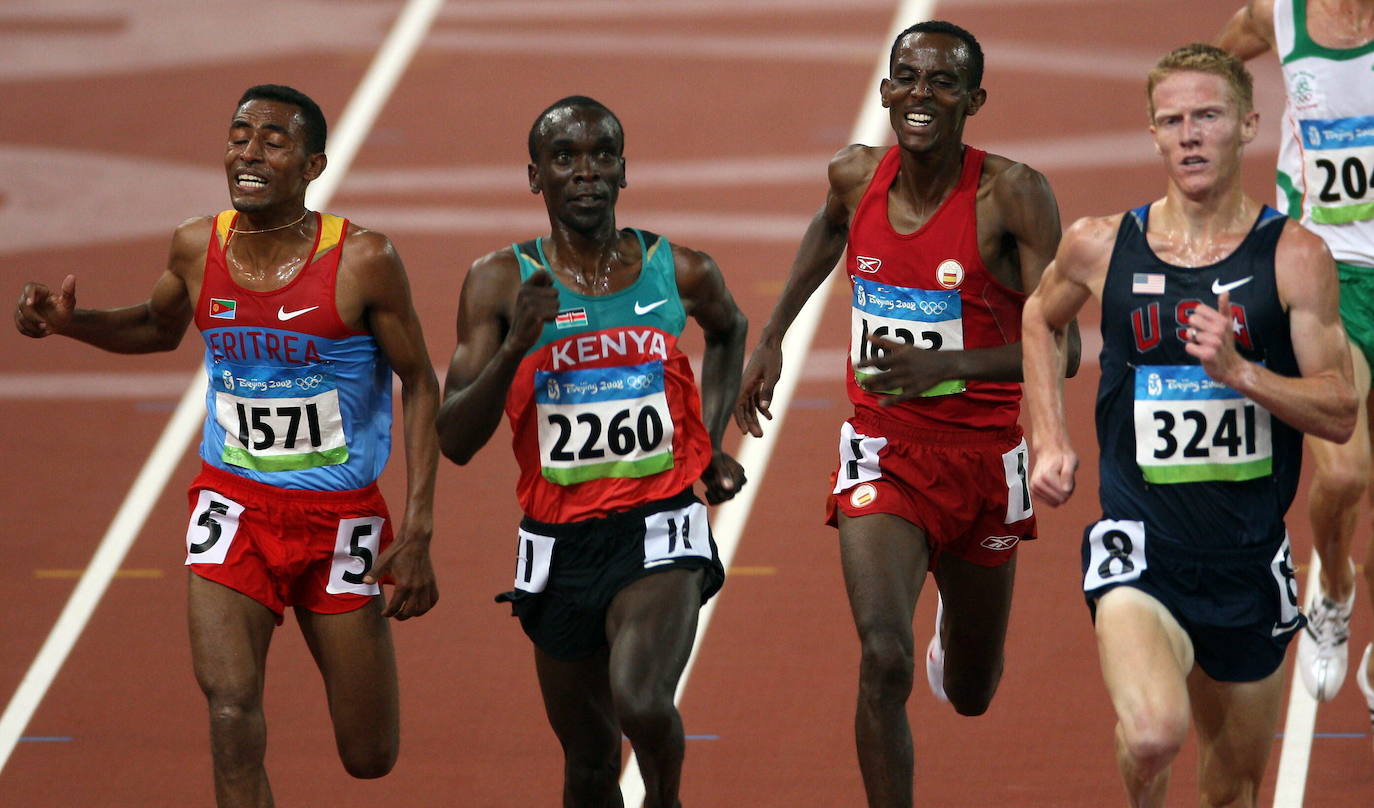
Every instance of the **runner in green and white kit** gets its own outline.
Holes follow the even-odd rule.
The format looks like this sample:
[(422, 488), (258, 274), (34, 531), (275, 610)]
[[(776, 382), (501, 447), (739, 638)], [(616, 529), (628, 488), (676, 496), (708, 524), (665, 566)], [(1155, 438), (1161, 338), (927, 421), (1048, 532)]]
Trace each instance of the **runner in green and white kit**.
[[(1299, 641), (1299, 668), (1308, 691), (1320, 701), (1331, 700), (1342, 684), (1347, 668), (1349, 622), (1355, 596), (1354, 563), (1349, 559), (1360, 498), (1371, 482), (1371, 448), (1368, 424), (1369, 367), (1374, 363), (1374, 0), (1251, 0), (1237, 12), (1219, 36), (1216, 44), (1246, 60), (1272, 50), (1281, 62), (1287, 93), (1277, 177), (1279, 208), (1321, 237), (1337, 262), (1341, 296), (1340, 311), (1351, 343), (1356, 389), (1362, 400), (1355, 434), (1347, 444), (1336, 444), (1308, 438), (1317, 467), (1308, 499), (1315, 549), (1323, 564), (1319, 589), (1313, 593), (1308, 607), (1309, 625)], [(1374, 722), (1374, 691), (1369, 678), (1371, 646), (1366, 646), (1357, 677)], [(1370, 542), (1364, 568), (1366, 579), (1374, 590), (1374, 544)]]

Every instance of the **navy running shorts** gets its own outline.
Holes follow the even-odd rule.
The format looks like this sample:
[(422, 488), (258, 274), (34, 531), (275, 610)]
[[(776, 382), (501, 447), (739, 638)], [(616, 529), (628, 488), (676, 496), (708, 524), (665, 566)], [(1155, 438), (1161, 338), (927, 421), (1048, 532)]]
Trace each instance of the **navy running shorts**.
[(497, 602), (509, 602), (523, 629), (537, 647), (556, 659), (571, 661), (591, 657), (607, 644), (605, 631), (606, 613), (613, 598), (625, 587), (646, 576), (671, 569), (703, 569), (701, 600), (703, 604), (722, 587), (725, 575), (707, 520), (707, 508), (689, 489), (676, 496), (603, 517), (562, 524), (544, 523), (525, 516), (518, 531), (515, 589), (496, 596)]
[(1168, 609), (1193, 642), (1196, 662), (1213, 680), (1225, 682), (1259, 681), (1273, 673), (1282, 663), (1288, 643), (1307, 622), (1298, 607), (1297, 586), (1288, 537), (1267, 545), (1223, 550), (1195, 548), (1164, 536), (1150, 535), (1146, 522), (1104, 519), (1085, 528), (1082, 555), (1085, 598), (1095, 618), (1096, 600), (1117, 586), (1130, 586), (1151, 595)]

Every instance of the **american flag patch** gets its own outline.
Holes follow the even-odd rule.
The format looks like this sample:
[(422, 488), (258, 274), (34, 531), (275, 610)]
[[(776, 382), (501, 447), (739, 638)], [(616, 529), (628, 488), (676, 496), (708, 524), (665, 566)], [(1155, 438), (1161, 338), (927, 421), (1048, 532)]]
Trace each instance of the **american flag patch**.
[(572, 328), (587, 325), (588, 319), (585, 308), (580, 307), (578, 308), (560, 311), (556, 316), (555, 320), (556, 328), (561, 329)]
[(236, 315), (236, 300), (210, 298), (209, 316), (213, 318), (224, 319), (235, 319)]
[(1165, 292), (1165, 275), (1152, 273), (1134, 273), (1132, 277), (1132, 285), (1131, 290), (1133, 294), (1142, 294), (1159, 295)]

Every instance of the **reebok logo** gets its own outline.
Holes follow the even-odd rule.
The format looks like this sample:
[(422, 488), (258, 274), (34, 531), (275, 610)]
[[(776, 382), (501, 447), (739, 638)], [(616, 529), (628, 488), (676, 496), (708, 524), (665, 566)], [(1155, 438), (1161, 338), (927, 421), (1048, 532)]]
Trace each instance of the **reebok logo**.
[(856, 256), (856, 269), (866, 273), (875, 273), (879, 271), (882, 263), (881, 259), (865, 256)]
[(1017, 544), (1020, 540), (1018, 536), (989, 536), (980, 543), (982, 547), (996, 551), (1005, 551), (1009, 550)]
[(667, 302), (667, 299), (661, 299), (643, 306), (637, 300), (634, 305), (634, 311), (636, 315), (643, 315), (652, 311)]
[(284, 306), (280, 306), (277, 315), (280, 321), (287, 321), (319, 308), (319, 306), (313, 306), (289, 312), (285, 310)]
[(1223, 284), (1218, 279), (1214, 279), (1211, 288), (1212, 293), (1219, 295), (1223, 293), (1239, 287), (1247, 283), (1253, 279), (1253, 276), (1248, 276), (1242, 279), (1228, 283)]

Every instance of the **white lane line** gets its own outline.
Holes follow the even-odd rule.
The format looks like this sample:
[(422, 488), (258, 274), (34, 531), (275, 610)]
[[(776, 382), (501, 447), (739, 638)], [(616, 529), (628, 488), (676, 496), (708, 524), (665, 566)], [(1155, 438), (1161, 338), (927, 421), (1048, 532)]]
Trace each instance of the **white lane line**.
[[(174, 415), (162, 433), (45, 642), (0, 717), (0, 770), (2, 772), (20, 737), (75, 644), (166, 485), (169, 476), (199, 428), (204, 409), (204, 376), (197, 370), (186, 387)], [(379, 110), (423, 38), (443, 0), (409, 0), (341, 117), (334, 140), (339, 151), (330, 150), (331, 168), (310, 190), (314, 195), (307, 203), (318, 208), (324, 207), (347, 169)], [(325, 182), (331, 175), (337, 178), (331, 183)]]
[(441, 16), (441, 20), (503, 20), (527, 24), (531, 21), (554, 17), (561, 21), (611, 18), (615, 20), (655, 18), (702, 17), (716, 19), (726, 16), (767, 16), (771, 13), (786, 12), (793, 14), (810, 12), (831, 15), (842, 9), (848, 11), (866, 8), (888, 8), (890, 0), (847, 0), (842, 6), (833, 0), (750, 0), (746, 4), (735, 0), (676, 0), (672, 3), (654, 2), (626, 2), (622, 0), (584, 0), (572, 4), (564, 0), (508, 0), (495, 4), (487, 0), (476, 0), (472, 2), (451, 2)]
[[(731, 564), (756, 496), (763, 482), (772, 451), (784, 424), (785, 417), (816, 332), (835, 277), (833, 271), (812, 295), (788, 331), (783, 343), (783, 354), (788, 358), (774, 393), (772, 404), (773, 420), (769, 422), (761, 439), (745, 439), (736, 458), (745, 469), (749, 482), (737, 497), (717, 508), (713, 520), (713, 530), (722, 563), (728, 568)], [(931, 18), (935, 0), (903, 0), (897, 10), (885, 39), (872, 47), (881, 51), (872, 77), (865, 85), (863, 106), (851, 134), (850, 143), (887, 143), (890, 125), (886, 110), (882, 108), (873, 90), (888, 73), (888, 44), (910, 24)], [(696, 640), (675, 694), (675, 703), (680, 703), (719, 599), (718, 595), (701, 609)], [(635, 755), (631, 752), (620, 782), (626, 808), (642, 808), (645, 792)], [(819, 165), (817, 172), (818, 183), (823, 175)]]
[(329, 165), (325, 172), (307, 191), (306, 204), (313, 209), (323, 209), (341, 184), (382, 108), (388, 100), (443, 4), (443, 0), (408, 0), (340, 118), (341, 124), (328, 149)]
[[(1289, 700), (1276, 784), (1274, 808), (1300, 808), (1303, 804), (1318, 705), (1302, 684), (1295, 653), (1294, 666), (1291, 677)], [(1321, 567), (1320, 558), (1314, 549), (1311, 555), (1309, 572), (1303, 593), (1315, 592), (1318, 584)]]

